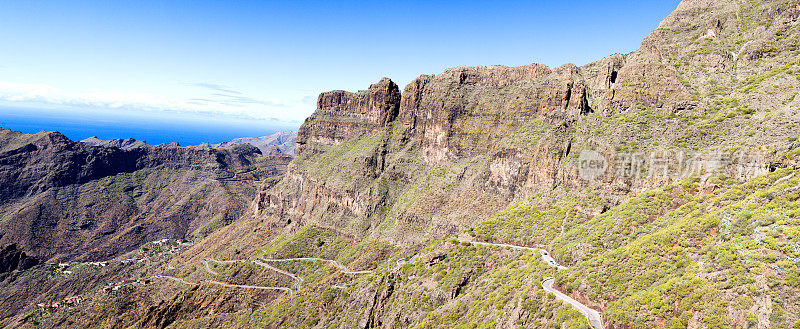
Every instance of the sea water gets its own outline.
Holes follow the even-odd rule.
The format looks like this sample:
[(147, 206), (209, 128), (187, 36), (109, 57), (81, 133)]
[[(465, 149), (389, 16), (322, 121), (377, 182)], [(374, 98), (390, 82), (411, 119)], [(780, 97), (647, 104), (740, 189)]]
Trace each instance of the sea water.
[(58, 131), (73, 140), (78, 141), (96, 135), (99, 139), (132, 138), (154, 144), (177, 142), (183, 146), (224, 142), (241, 137), (256, 137), (269, 135), (277, 132), (298, 130), (299, 125), (266, 120), (250, 120), (235, 118), (227, 118), (216, 115), (209, 115), (136, 111), (88, 111), (77, 109), (37, 109), (0, 106), (0, 127), (31, 134), (41, 131)]

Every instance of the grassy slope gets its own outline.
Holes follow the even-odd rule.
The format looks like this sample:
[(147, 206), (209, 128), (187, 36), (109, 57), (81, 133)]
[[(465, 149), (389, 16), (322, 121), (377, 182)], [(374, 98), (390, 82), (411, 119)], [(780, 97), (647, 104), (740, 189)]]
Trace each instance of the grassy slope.
[[(605, 301), (607, 319), (617, 324), (625, 323), (637, 328), (667, 327), (683, 328), (692, 318), (709, 328), (745, 327), (768, 319), (775, 328), (789, 327), (800, 320), (797, 315), (800, 310), (800, 205), (800, 176), (790, 169), (783, 169), (743, 183), (724, 177), (715, 177), (703, 182), (693, 178), (659, 190), (644, 193), (560, 234), (558, 224), (574, 215), (560, 208), (539, 210), (527, 207), (515, 207), (501, 213), (472, 230), (478, 238), (493, 240), (501, 236), (506, 241), (524, 244), (534, 240), (552, 246), (555, 257), (574, 264), (571, 270), (557, 275), (557, 283), (569, 291), (577, 290), (592, 301)], [(519, 231), (520, 227), (533, 227), (530, 231)]]
[[(397, 319), (395, 324), (420, 328), (493, 328), (497, 326), (513, 326), (538, 327), (545, 325), (561, 328), (588, 328), (585, 319), (570, 307), (559, 302), (544, 292), (540, 285), (544, 277), (553, 276), (553, 270), (541, 261), (538, 253), (464, 244), (448, 239), (437, 241), (417, 253), (419, 261), (399, 266), (393, 260), (380, 263), (375, 272), (358, 278), (345, 290), (334, 289), (320, 285), (284, 299), (274, 307), (257, 311), (189, 320), (174, 324), (179, 328), (201, 327), (218, 321), (225, 327), (262, 328), (274, 325), (300, 328), (318, 326), (326, 328), (348, 328), (363, 325), (371, 320), (374, 326), (378, 321), (387, 322)], [(354, 246), (368, 252), (376, 249), (372, 244)], [(305, 278), (319, 283), (324, 281), (317, 275), (310, 274)], [(291, 238), (304, 241), (307, 233), (301, 232)], [(377, 308), (373, 300), (382, 300)], [(329, 250), (311, 254), (324, 255)], [(285, 242), (277, 246), (288, 246)]]
[[(742, 327), (770, 323), (773, 328), (791, 328), (798, 320), (800, 284), (800, 187), (800, 174), (785, 168), (743, 183), (723, 176), (687, 179), (659, 190), (643, 193), (590, 219), (574, 203), (542, 209), (526, 206), (514, 206), (469, 230), (479, 239), (528, 245), (538, 243), (551, 246), (556, 257), (570, 264), (570, 269), (557, 273), (538, 260), (538, 253), (460, 244), (451, 239), (436, 240), (417, 253), (419, 262), (398, 267), (393, 261), (409, 253), (371, 242), (350, 243), (313, 226), (274, 242), (259, 254), (279, 257), (318, 256), (341, 260), (346, 266), (358, 269), (375, 268), (380, 270), (359, 278), (342, 278), (329, 268), (292, 264), (283, 268), (307, 277), (306, 289), (271, 308), (177, 323), (175, 327), (190, 327), (216, 320), (233, 327), (280, 325), (288, 327), (348, 327), (378, 319), (414, 327), (494, 328), (498, 326), (553, 327), (581, 328), (586, 325), (581, 315), (549, 298), (538, 285), (544, 277), (555, 276), (561, 289), (603, 304), (606, 321), (638, 328), (684, 328), (691, 323), (710, 328)], [(331, 289), (330, 284), (354, 279), (347, 290)], [(561, 233), (561, 223), (566, 223), (567, 230)]]

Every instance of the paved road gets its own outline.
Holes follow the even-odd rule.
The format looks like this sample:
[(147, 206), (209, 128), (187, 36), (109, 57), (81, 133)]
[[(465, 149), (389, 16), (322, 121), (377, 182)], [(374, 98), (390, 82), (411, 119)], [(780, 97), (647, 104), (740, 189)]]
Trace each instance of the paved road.
[(206, 271), (209, 273), (213, 275), (218, 275), (218, 272), (215, 271), (211, 269), (208, 263), (208, 260), (206, 259), (202, 259), (201, 262), (204, 266)]
[(184, 280), (184, 279), (171, 276), (163, 275), (155, 275), (151, 277), (154, 278), (164, 278), (179, 282), (184, 284), (191, 285), (195, 285), (198, 283), (189, 282)]
[[(590, 308), (553, 288), (554, 280), (553, 278), (547, 278), (541, 283), (544, 290), (553, 293), (557, 299), (561, 300), (571, 305), (586, 317), (593, 329), (603, 329), (602, 322), (602, 318), (599, 312)], [(546, 250), (539, 248), (524, 247), (505, 244), (499, 244), (484, 242), (475, 242), (465, 239), (459, 238), (458, 240), (462, 242), (469, 242), (473, 244), (492, 246), (507, 247), (519, 250), (538, 250), (542, 256), (542, 260), (549, 265), (559, 270), (567, 269), (568, 268), (557, 263)]]
[[(252, 261), (256, 265), (261, 266), (276, 272), (290, 277), (295, 280), (294, 289), (298, 291), (304, 279), (294, 274), (275, 267), (268, 264), (265, 262), (283, 262), (298, 261), (327, 262), (338, 268), (342, 272), (346, 274), (367, 274), (373, 271), (351, 271), (335, 260), (331, 260), (307, 257), (305, 258), (273, 259), (256, 259)], [(201, 260), (207, 272), (213, 275), (218, 275), (218, 273), (209, 267), (209, 262), (224, 264), (229, 264), (247, 262), (246, 260), (219, 260), (209, 258)], [(332, 286), (339, 289), (344, 287), (341, 285)], [(239, 286), (242, 287), (254, 288), (257, 286)], [(225, 284), (225, 286), (233, 286), (231, 285)], [(260, 287), (264, 289), (269, 287)], [(290, 289), (288, 288), (280, 288), (283, 289)]]
[(372, 273), (372, 270), (354, 271), (349, 270), (337, 261), (335, 260), (331, 260), (330, 263), (341, 270), (343, 273), (348, 274), (358, 275), (361, 274), (367, 274)]
[(558, 270), (563, 270), (568, 268), (562, 265), (561, 265), (554, 260), (547, 251), (543, 249), (539, 249), (540, 252), (542, 256), (543, 261), (545, 261), (549, 266), (554, 267)]
[(212, 280), (204, 280), (197, 283), (189, 282), (184, 280), (184, 279), (166, 275), (155, 275), (151, 278), (163, 278), (179, 282), (183, 284), (192, 285), (196, 285), (202, 283), (209, 283), (232, 288), (252, 289), (271, 290), (277, 290), (287, 292), (288, 294), (292, 294), (292, 290), (290, 288), (282, 287), (268, 287), (264, 286), (244, 285), (238, 285)]
[(542, 260), (549, 265), (558, 269), (559, 270), (567, 269), (567, 267), (561, 265), (551, 257), (548, 251), (542, 248), (538, 247), (528, 247), (518, 246), (507, 244), (503, 244), (483, 242), (476, 242), (461, 238), (458, 238), (459, 242), (467, 242), (479, 245), (492, 246), (505, 247), (518, 250), (524, 250), (539, 251), (542, 256)]
[(267, 268), (271, 270), (290, 277), (294, 279), (295, 281), (295, 290), (298, 290), (304, 279), (294, 274), (280, 269), (272, 266), (263, 262), (259, 259), (257, 259), (253, 261), (254, 264)]
[(277, 259), (260, 259), (261, 261), (268, 262), (279, 262), (302, 261), (309, 261), (316, 262), (318, 261), (331, 263), (334, 266), (338, 268), (342, 272), (346, 274), (367, 274), (372, 273), (372, 270), (356, 271), (352, 271), (343, 266), (342, 264), (335, 260), (331, 260), (319, 258), (307, 257), (301, 258)]
[(554, 280), (553, 278), (547, 278), (542, 282), (542, 286), (546, 291), (554, 294), (558, 299), (570, 304), (577, 310), (583, 314), (589, 321), (593, 329), (603, 329), (602, 322), (602, 318), (600, 314), (595, 310), (590, 308), (568, 296), (553, 288)]
[(286, 292), (291, 295), (293, 291), (289, 288), (283, 287), (268, 287), (264, 286), (242, 285), (238, 285), (221, 282), (213, 280), (206, 280), (202, 282), (205, 282), (215, 284), (222, 286), (234, 288), (256, 289), (267, 290), (278, 290)]
[(202, 259), (201, 262), (204, 266), (207, 272), (213, 275), (218, 275), (218, 273), (210, 268), (209, 264), (207, 263), (212, 262), (223, 264), (229, 264), (245, 262), (244, 260), (233, 260), (221, 261), (213, 259)]
[(403, 259), (397, 260), (397, 262), (396, 263), (398, 267), (401, 267), (406, 264), (412, 264), (416, 263), (419, 259), (419, 254), (415, 255), (410, 259), (408, 260)]

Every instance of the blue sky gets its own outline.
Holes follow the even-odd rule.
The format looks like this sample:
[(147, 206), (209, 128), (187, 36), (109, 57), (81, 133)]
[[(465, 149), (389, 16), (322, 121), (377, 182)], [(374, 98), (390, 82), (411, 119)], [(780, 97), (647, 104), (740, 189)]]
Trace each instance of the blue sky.
[(447, 68), (465, 65), (523, 65), (535, 62), (556, 66), (567, 63), (584, 64), (614, 53), (626, 53), (637, 49), (643, 37), (677, 6), (678, 0), (632, 1), (406, 1), (338, 2), (304, 1), (0, 1), (0, 106), (42, 109), (97, 113), (108, 117), (122, 112), (153, 113), (153, 120), (169, 121), (173, 112), (182, 120), (214, 118), (221, 125), (242, 121), (297, 125), (314, 110), (317, 93), (334, 89), (359, 90), (387, 75), (402, 86), (421, 74), (436, 74)]

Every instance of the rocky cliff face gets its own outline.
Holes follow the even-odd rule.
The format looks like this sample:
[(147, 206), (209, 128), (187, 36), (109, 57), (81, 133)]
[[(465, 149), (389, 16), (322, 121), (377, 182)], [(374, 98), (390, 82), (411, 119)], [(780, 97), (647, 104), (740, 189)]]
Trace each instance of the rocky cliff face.
[[(402, 98), (396, 85), (386, 78), (357, 94), (338, 91), (321, 94), (317, 110), (300, 129), (298, 140), (300, 158), (278, 186), (261, 192), (256, 204), (257, 211), (265, 215), (276, 214), (284, 222), (312, 222), (321, 217), (354, 230), (356, 235), (364, 234), (368, 228), (378, 226), (388, 212), (398, 212), (401, 225), (424, 226), (418, 212), (405, 209), (391, 209), (395, 200), (405, 192), (381, 186), (427, 184), (424, 171), (437, 166), (467, 161), (460, 172), (446, 178), (444, 184), (475, 196), (475, 204), (494, 205), (478, 212), (486, 215), (511, 197), (529, 171), (513, 161), (522, 157), (518, 150), (510, 151), (499, 146), (509, 144), (508, 136), (536, 122), (536, 129), (552, 130), (536, 160), (537, 165), (556, 164), (569, 148), (566, 125), (591, 112), (587, 97), (587, 89), (577, 67), (570, 65), (553, 70), (541, 64), (515, 68), (500, 67), (456, 68), (437, 76), (422, 76), (407, 86)], [(338, 180), (313, 170), (321, 159), (333, 161)], [(555, 177), (553, 168), (530, 173), (542, 184), (552, 184)], [(444, 214), (447, 201), (428, 210), (450, 218), (454, 213)], [(430, 194), (416, 206), (422, 205), (447, 196)], [(441, 218), (439, 224), (446, 230), (453, 229), (452, 219)], [(409, 235), (395, 232), (404, 236), (402, 240), (409, 241)]]
[(297, 154), (314, 153), (313, 144), (334, 145), (366, 135), (376, 133), (394, 121), (397, 116), (400, 100), (400, 94), (398, 86), (389, 79), (385, 78), (377, 83), (372, 85), (366, 90), (353, 93), (342, 91), (333, 91), (320, 94), (317, 104), (317, 111), (310, 117), (306, 119), (302, 129), (298, 132), (297, 141), (298, 147)]
[[(346, 227), (357, 235), (371, 235), (366, 228), (384, 225), (401, 232), (404, 225), (416, 221), (423, 231), (446, 232), (487, 215), (482, 211), (465, 210), (463, 198), (450, 198), (455, 193), (464, 193), (493, 209), (514, 200), (524, 200), (531, 195), (553, 189), (567, 194), (589, 186), (605, 203), (616, 204), (630, 192), (641, 192), (685, 177), (690, 173), (719, 171), (743, 180), (764, 173), (771, 161), (769, 154), (789, 150), (787, 126), (796, 121), (795, 72), (798, 62), (792, 60), (797, 48), (795, 5), (785, 1), (743, 6), (719, 1), (686, 0), (644, 40), (639, 50), (627, 55), (615, 55), (581, 67), (566, 65), (553, 69), (539, 64), (517, 67), (458, 67), (436, 75), (422, 75), (399, 93), (393, 82), (385, 78), (365, 91), (354, 93), (339, 91), (320, 94), (317, 111), (302, 126), (297, 137), (301, 157), (290, 169), (284, 181), (273, 189), (263, 188), (254, 206), (262, 216), (276, 218), (283, 222), (326, 222), (333, 227)], [(580, 176), (581, 154), (586, 149), (603, 157), (606, 170), (590, 180)], [(432, 184), (430, 174), (443, 168), (454, 170), (453, 176)], [(760, 117), (764, 128), (745, 132), (737, 127)], [(343, 174), (318, 169), (321, 163), (335, 163)], [(424, 185), (440, 185), (448, 192), (418, 189)], [(457, 220), (451, 211), (455, 207), (464, 209)], [(397, 203), (412, 196), (410, 190), (416, 190), (413, 202)], [(415, 209), (425, 203), (426, 210)]]
[(487, 153), (505, 137), (534, 120), (541, 120), (542, 124), (555, 126), (565, 121), (576, 121), (579, 116), (591, 112), (587, 98), (587, 88), (576, 66), (568, 65), (553, 70), (543, 65), (534, 64), (520, 67), (483, 67), (471, 68), (463, 67), (448, 70), (438, 76), (422, 76), (405, 88), (401, 111), (401, 121), (409, 138), (419, 147), (426, 162), (435, 163), (457, 158), (463, 158)]
[(234, 220), (244, 211), (243, 203), (252, 196), (252, 186), (261, 179), (281, 174), (290, 157), (262, 157), (255, 147), (242, 145), (220, 149), (197, 147), (146, 146), (128, 149), (90, 146), (70, 140), (58, 132), (29, 135), (2, 129), (0, 133), (0, 201), (0, 244), (16, 244), (22, 249), (42, 259), (103, 259), (131, 249), (145, 242), (163, 238), (186, 238), (198, 234), (205, 234)]
[[(641, 193), (692, 177), (697, 180), (697, 195), (713, 194), (719, 185), (710, 178), (719, 176), (743, 182), (780, 168), (797, 169), (797, 125), (800, 120), (799, 80), (800, 28), (797, 1), (736, 2), (705, 0), (686, 0), (649, 35), (635, 53), (614, 55), (581, 67), (567, 65), (552, 69), (545, 66), (453, 68), (438, 75), (421, 76), (403, 89), (397, 116), (381, 129), (342, 134), (332, 131), (316, 140), (315, 152), (301, 155), (278, 186), (262, 188), (254, 205), (261, 216), (280, 226), (314, 224), (347, 232), (357, 237), (387, 239), (399, 245), (424, 243), (486, 219), (508, 205), (541, 209), (570, 202), (569, 208), (582, 214), (573, 220), (567, 212), (554, 223), (534, 221), (532, 232), (554, 231), (536, 241), (558, 245), (563, 258), (586, 259), (563, 252), (615, 246), (587, 238), (592, 218)], [(400, 317), (373, 315), (399, 306), (386, 301), (395, 287), (390, 275), (377, 292), (366, 291), (342, 302), (342, 306), (367, 299), (368, 309), (350, 308), (343, 314), (367, 314), (358, 324), (367, 327), (393, 327)], [(609, 289), (587, 283), (576, 290), (575, 296), (594, 295), (592, 303), (602, 310), (620, 308), (617, 297), (596, 291)], [(351, 119), (368, 109), (346, 107), (347, 112), (329, 112), (321, 104), (314, 116), (325, 114), (329, 121), (348, 121), (351, 126), (367, 123)], [(689, 313), (688, 327), (713, 327), (709, 314)], [(635, 328), (624, 316), (615, 313), (607, 328)], [(442, 307), (439, 314), (454, 314), (453, 301), (428, 293)], [(627, 240), (636, 224), (630, 224), (605, 235)], [(524, 229), (525, 213), (507, 219), (514, 230)], [(762, 306), (755, 313), (760, 327), (770, 312)], [(743, 323), (744, 313), (728, 308), (736, 322)], [(315, 129), (311, 119), (300, 130), (301, 136)], [(796, 301), (784, 301), (782, 307), (797, 309)], [(321, 169), (322, 163), (336, 167), (337, 171)], [(671, 207), (681, 206), (675, 199)]]
[(73, 142), (59, 133), (41, 133), (34, 135), (28, 135), (4, 129), (0, 132), (4, 146), (0, 157), (5, 175), (0, 175), (0, 199), (4, 203), (19, 197), (36, 194), (53, 187), (57, 187), (75, 183), (81, 183), (122, 172), (130, 172), (136, 170), (138, 166), (139, 155), (134, 152), (125, 152), (117, 149), (101, 148), (89, 148)]

